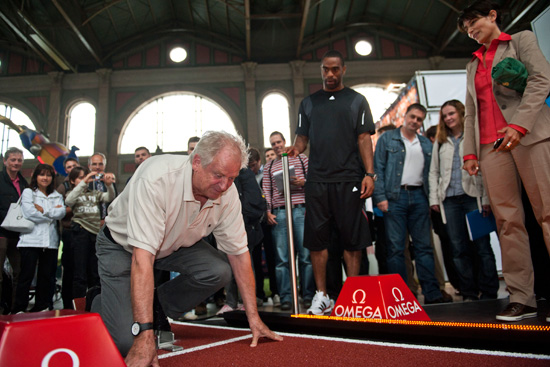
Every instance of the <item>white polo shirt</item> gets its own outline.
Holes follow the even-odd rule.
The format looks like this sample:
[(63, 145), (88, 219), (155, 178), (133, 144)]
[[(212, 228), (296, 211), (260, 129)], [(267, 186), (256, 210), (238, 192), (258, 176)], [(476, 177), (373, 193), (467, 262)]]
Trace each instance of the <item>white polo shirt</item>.
[(202, 208), (199, 201), (195, 200), (192, 190), (192, 165), (187, 156), (171, 155), (160, 155), (148, 159), (141, 164), (128, 185), (109, 207), (106, 223), (114, 240), (131, 253), (134, 246), (155, 254), (157, 259), (167, 257), (181, 247), (190, 247), (211, 233), (215, 236), (218, 248), (229, 255), (238, 255), (248, 251), (246, 234), (241, 211), (241, 205), (236, 187), (232, 185), (218, 200), (208, 200)]
[(400, 132), (401, 136), (405, 146), (405, 158), (401, 183), (401, 185), (419, 186), (423, 185), (424, 156), (420, 142), (416, 134), (412, 142), (403, 135), (401, 130)]

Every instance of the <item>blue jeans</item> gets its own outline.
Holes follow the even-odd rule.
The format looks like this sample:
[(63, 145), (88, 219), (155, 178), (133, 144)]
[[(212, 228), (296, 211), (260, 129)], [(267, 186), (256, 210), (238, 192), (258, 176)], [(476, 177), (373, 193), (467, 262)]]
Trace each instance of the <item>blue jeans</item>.
[(389, 273), (398, 273), (407, 283), (407, 274), (404, 255), (407, 231), (412, 238), (417, 272), (424, 296), (428, 302), (442, 297), (435, 275), (433, 251), (430, 240), (430, 228), (429, 205), (425, 192), (421, 189), (407, 190), (401, 189), (398, 200), (389, 200), (388, 212), (384, 213), (384, 219), (388, 252), (387, 264)]
[[(453, 261), (458, 274), (460, 290), (464, 297), (478, 297), (480, 290), (482, 294), (482, 298), (496, 298), (499, 288), (499, 284), (494, 254), (490, 242), (490, 238), (488, 235), (480, 238), (474, 241), (473, 252), (469, 238), (465, 217), (467, 213), (478, 209), (476, 199), (467, 195), (447, 197), (443, 202), (447, 221), (446, 228), (451, 242), (453, 257)], [(475, 273), (475, 255), (478, 260), (477, 283)]]
[[(276, 261), (276, 272), (277, 284), (281, 300), (281, 302), (292, 302), (290, 271), (289, 264), (289, 256), (288, 239), (286, 219), (286, 209), (276, 209), (272, 211), (276, 216), (276, 220), (278, 224), (272, 227), (272, 237), (277, 256)], [(298, 259), (300, 280), (302, 296), (303, 300), (311, 300), (315, 292), (315, 286), (312, 267), (309, 250), (303, 246), (304, 229), (305, 207), (301, 207), (292, 209), (294, 240), (294, 245)]]

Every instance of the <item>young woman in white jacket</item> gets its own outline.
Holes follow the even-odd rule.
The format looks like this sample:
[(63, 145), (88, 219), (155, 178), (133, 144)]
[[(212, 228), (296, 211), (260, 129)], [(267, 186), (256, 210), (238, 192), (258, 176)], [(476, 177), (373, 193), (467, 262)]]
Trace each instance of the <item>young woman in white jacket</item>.
[(59, 239), (57, 223), (66, 213), (63, 198), (54, 188), (54, 182), (55, 172), (52, 166), (45, 164), (39, 164), (35, 169), (31, 179), (30, 188), (25, 189), (22, 194), (22, 210), (24, 217), (35, 223), (31, 233), (21, 235), (17, 247), (21, 255), (21, 270), (16, 292), (15, 302), (12, 313), (25, 312), (29, 301), (29, 291), (38, 263), (37, 282), (35, 296), (35, 306), (29, 311), (34, 312), (51, 309), (53, 293), (55, 286), (55, 274), (57, 266)]
[(488, 200), (484, 192), (481, 177), (469, 176), (462, 168), (463, 148), (464, 106), (459, 100), (450, 100), (443, 104), (440, 111), (440, 119), (433, 148), (429, 177), (430, 194), (429, 199), (431, 209), (441, 213), (449, 236), (453, 255), (453, 262), (458, 273), (460, 290), (465, 301), (472, 301), (480, 299), (496, 299), (498, 291), (499, 284), (494, 255), (488, 235), (475, 240), (473, 248), (469, 239), (465, 215), (474, 210), (482, 209), (476, 198), (483, 198), (483, 209), (486, 214), (490, 211)]

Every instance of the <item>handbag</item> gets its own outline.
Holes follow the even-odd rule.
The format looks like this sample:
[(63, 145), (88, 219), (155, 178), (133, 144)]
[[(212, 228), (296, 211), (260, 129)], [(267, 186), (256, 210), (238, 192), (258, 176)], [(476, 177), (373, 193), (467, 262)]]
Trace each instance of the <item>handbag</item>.
[(492, 77), (495, 82), (502, 85), (507, 88), (515, 90), (523, 94), (527, 84), (528, 72), (524, 64), (518, 60), (510, 57), (506, 57), (495, 66), (492, 68)]
[(11, 203), (7, 214), (1, 225), (1, 227), (7, 230), (23, 233), (28, 233), (32, 232), (35, 223), (25, 218), (22, 212), (21, 203), (21, 196), (19, 199), (16, 203)]

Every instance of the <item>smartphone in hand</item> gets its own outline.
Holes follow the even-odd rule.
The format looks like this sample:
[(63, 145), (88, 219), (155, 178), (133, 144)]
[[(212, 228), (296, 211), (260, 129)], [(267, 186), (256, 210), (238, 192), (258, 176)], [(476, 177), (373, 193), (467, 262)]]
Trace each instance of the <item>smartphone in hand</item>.
[(493, 149), (498, 149), (498, 148), (502, 143), (504, 139), (502, 136), (501, 138), (497, 139), (494, 144)]

